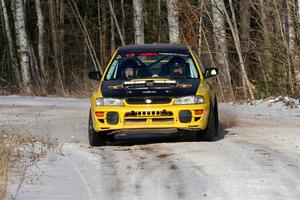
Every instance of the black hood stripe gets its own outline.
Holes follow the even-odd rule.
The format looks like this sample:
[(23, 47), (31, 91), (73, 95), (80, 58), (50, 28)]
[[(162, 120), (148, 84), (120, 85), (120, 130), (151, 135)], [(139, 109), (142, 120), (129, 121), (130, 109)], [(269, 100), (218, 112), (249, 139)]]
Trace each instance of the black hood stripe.
[(177, 80), (177, 84), (173, 84), (156, 86), (139, 85), (135, 86), (125, 86), (123, 81), (103, 81), (101, 88), (101, 90), (103, 97), (118, 98), (141, 97), (152, 97), (156, 96), (165, 97), (179, 97), (192, 95), (196, 95), (200, 83), (200, 79), (186, 79), (184, 80)]

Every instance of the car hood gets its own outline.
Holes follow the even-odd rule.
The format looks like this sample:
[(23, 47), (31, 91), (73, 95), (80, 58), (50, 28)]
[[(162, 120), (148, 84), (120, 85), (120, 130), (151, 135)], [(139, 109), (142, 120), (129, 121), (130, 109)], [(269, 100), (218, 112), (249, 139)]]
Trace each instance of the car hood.
[(117, 80), (109, 81), (103, 81), (101, 86), (101, 90), (103, 97), (118, 98), (141, 97), (179, 97), (192, 95), (196, 95), (200, 83), (200, 79), (182, 79), (178, 80), (162, 79), (135, 79), (130, 81)]

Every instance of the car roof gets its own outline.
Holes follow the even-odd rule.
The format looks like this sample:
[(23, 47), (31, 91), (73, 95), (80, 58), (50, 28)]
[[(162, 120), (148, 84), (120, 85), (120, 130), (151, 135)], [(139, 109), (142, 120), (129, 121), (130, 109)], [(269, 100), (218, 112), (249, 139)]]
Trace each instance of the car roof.
[(119, 54), (128, 53), (132, 53), (151, 52), (156, 52), (175, 53), (183, 53), (185, 54), (189, 52), (189, 48), (187, 45), (179, 44), (143, 44), (137, 45), (127, 45), (121, 46), (118, 52)]

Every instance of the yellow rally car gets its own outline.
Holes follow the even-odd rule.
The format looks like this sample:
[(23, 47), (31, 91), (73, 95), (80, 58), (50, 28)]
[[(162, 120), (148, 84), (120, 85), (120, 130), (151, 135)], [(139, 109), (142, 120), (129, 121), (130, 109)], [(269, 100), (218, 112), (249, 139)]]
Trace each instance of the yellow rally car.
[(128, 45), (120, 47), (113, 56), (102, 77), (99, 71), (93, 71), (89, 72), (89, 78), (99, 81), (99, 88), (92, 94), (88, 129), (90, 146), (97, 146), (105, 145), (107, 140), (111, 139), (121, 130), (132, 130), (141, 129), (168, 129), (187, 130), (196, 133), (197, 137), (211, 142), (216, 136), (218, 129), (218, 116), (217, 101), (214, 86), (214, 79), (207, 80), (208, 78), (216, 76), (219, 71), (215, 68), (204, 69), (196, 54), (192, 49), (185, 45), (163, 44), (148, 44), (146, 45)]

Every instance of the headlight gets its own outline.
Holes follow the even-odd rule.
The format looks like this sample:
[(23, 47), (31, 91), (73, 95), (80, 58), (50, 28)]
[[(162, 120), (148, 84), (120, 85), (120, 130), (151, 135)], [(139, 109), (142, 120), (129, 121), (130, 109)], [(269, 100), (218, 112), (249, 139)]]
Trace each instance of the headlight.
[(96, 102), (96, 106), (123, 106), (124, 104), (122, 100), (121, 99), (109, 98), (97, 98), (95, 104)]
[(187, 96), (185, 97), (177, 98), (174, 103), (176, 105), (194, 104), (203, 104), (204, 102), (204, 97), (202, 96)]

